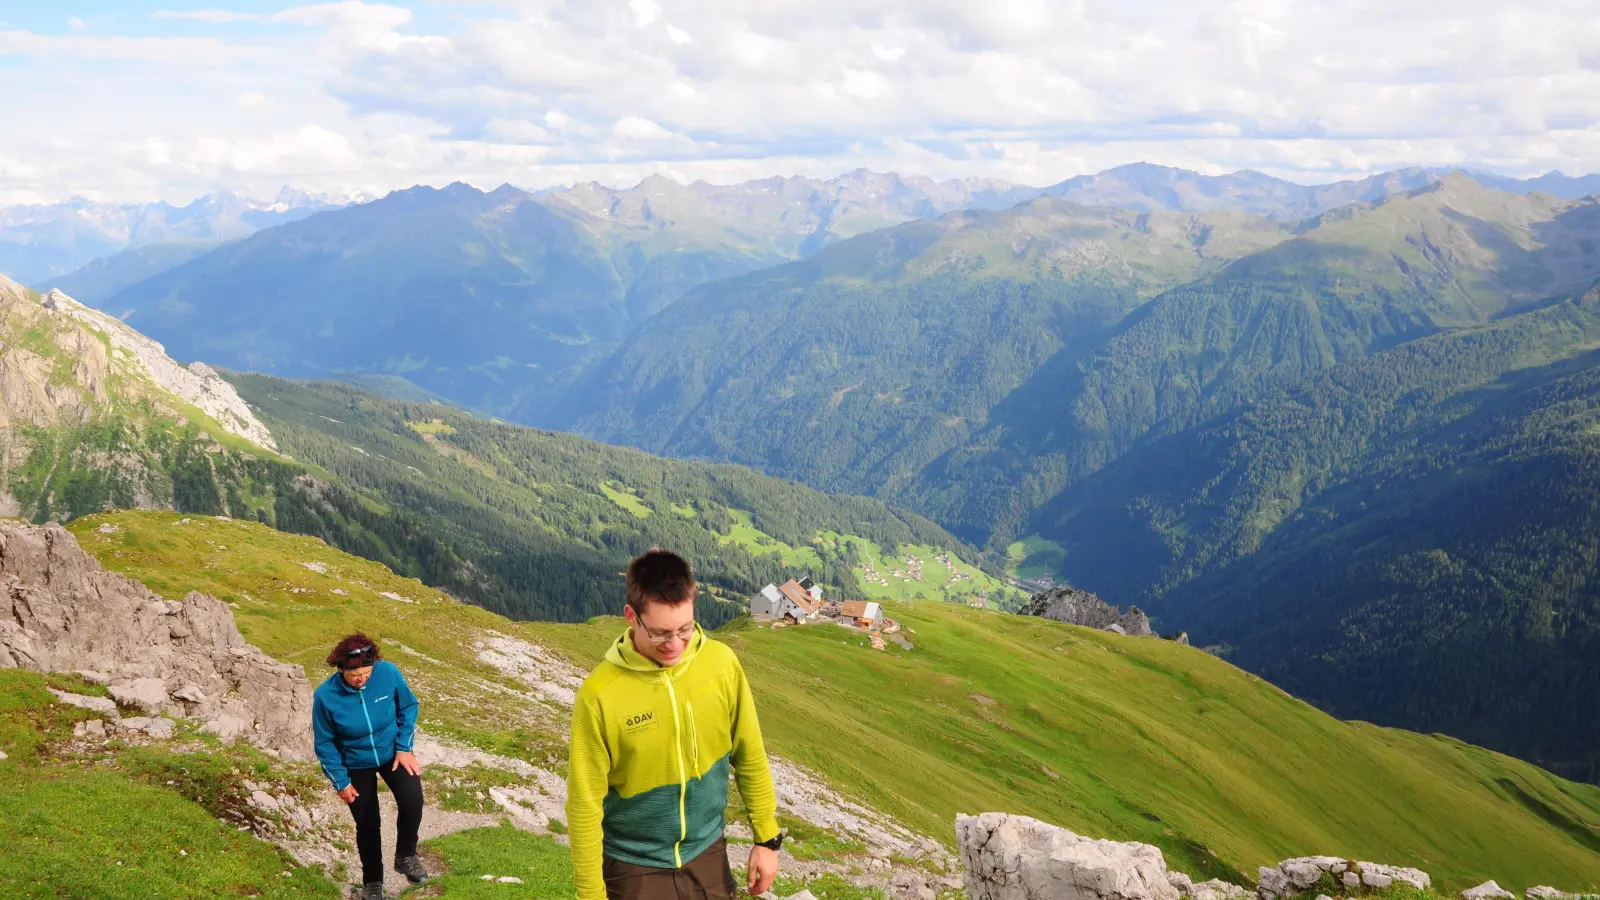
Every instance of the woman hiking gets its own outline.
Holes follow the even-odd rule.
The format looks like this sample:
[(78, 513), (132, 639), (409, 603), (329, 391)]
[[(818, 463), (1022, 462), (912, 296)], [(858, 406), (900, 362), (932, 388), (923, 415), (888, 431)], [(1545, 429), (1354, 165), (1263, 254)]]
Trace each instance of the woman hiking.
[(341, 639), (325, 661), (336, 670), (315, 690), (312, 715), (316, 754), (335, 791), (349, 806), (356, 825), (363, 884), (358, 900), (385, 900), (380, 815), (376, 781), (380, 775), (397, 801), (398, 825), (394, 869), (416, 884), (428, 877), (416, 849), (423, 808), (421, 767), (412, 752), (419, 704), (396, 665), (381, 659), (378, 645), (359, 632)]

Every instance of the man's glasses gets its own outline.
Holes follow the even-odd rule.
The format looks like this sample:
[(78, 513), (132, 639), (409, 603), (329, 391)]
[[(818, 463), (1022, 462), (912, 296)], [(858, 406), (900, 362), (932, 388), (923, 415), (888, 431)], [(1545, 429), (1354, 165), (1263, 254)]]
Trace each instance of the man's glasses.
[(658, 645), (667, 643), (676, 638), (687, 641), (693, 637), (695, 626), (693, 622), (676, 631), (660, 632), (651, 628), (640, 620), (640, 624), (643, 628), (648, 640)]

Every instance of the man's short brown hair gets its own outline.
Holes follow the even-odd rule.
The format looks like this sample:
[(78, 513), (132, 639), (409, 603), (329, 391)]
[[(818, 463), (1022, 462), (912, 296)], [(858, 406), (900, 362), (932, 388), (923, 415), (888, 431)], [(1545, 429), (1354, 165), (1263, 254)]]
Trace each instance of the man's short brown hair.
[(673, 552), (656, 547), (632, 560), (626, 572), (626, 603), (642, 616), (649, 602), (676, 604), (694, 601), (696, 586), (691, 566), (687, 559)]

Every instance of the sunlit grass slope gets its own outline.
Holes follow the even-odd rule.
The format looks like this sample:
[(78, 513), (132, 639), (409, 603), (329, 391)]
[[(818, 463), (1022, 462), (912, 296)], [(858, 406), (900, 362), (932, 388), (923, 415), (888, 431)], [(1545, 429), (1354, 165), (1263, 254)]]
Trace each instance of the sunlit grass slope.
[[(155, 748), (140, 748), (119, 756), (58, 752), (74, 722), (93, 717), (85, 711), (57, 703), (46, 691), (43, 676), (15, 669), (0, 669), (0, 748), (8, 757), (0, 762), (0, 898), (205, 898), (243, 896), (284, 900), (334, 900), (340, 893), (319, 871), (304, 868), (276, 848), (219, 821), (215, 803), (208, 806), (199, 795), (215, 797), (229, 788), (220, 782), (238, 781), (242, 759), (267, 757), (244, 750), (199, 758), (171, 755)], [(202, 786), (192, 783), (201, 777), (211, 782)]]
[(999, 810), (1031, 814), (1090, 835), (1147, 841), (1161, 846), (1174, 866), (1196, 874), (1238, 871), (1253, 880), (1255, 867), (1297, 854), (1329, 854), (1421, 866), (1452, 891), (1491, 877), (1520, 889), (1547, 882), (1591, 887), (1600, 881), (1600, 789), (1559, 779), (1533, 766), (1454, 741), (1333, 719), (1256, 678), (1194, 648), (1156, 639), (1123, 637), (1046, 621), (933, 603), (891, 609), (912, 630), (913, 650), (874, 651), (835, 625), (781, 630), (746, 628), (729, 635), (758, 688), (771, 741), (782, 752), (826, 772), (839, 786), (929, 833), (947, 835), (954, 813)]
[(81, 518), (69, 525), (83, 547), (109, 569), (132, 576), (164, 596), (178, 600), (195, 589), (229, 602), (242, 636), (277, 659), (302, 665), (314, 685), (330, 671), (323, 662), (330, 647), (342, 636), (359, 630), (376, 639), (427, 701), (420, 719), (425, 729), (467, 740), (486, 749), (542, 763), (552, 755), (564, 756), (563, 711), (531, 694), (525, 686), (478, 659), (478, 647), (490, 630), (516, 637), (523, 626), (397, 575), (381, 565), (332, 548), (318, 539), (276, 531), (258, 523), (160, 512), (122, 511)]
[[(1546, 882), (1571, 889), (1600, 885), (1600, 789), (1566, 782), (1530, 765), (1451, 740), (1338, 721), (1200, 650), (1155, 639), (1132, 638), (936, 602), (890, 606), (915, 648), (874, 651), (856, 634), (827, 624), (775, 631), (737, 625), (720, 636), (737, 648), (754, 685), (772, 749), (817, 771), (847, 795), (889, 812), (920, 831), (949, 841), (954, 813), (1002, 810), (1033, 815), (1094, 836), (1147, 841), (1162, 847), (1175, 869), (1253, 881), (1255, 867), (1295, 855), (1328, 853), (1423, 867), (1449, 892), (1492, 877), (1515, 890)], [(386, 643), (425, 696), (424, 725), (506, 753), (540, 761), (562, 754), (560, 711), (543, 707), (477, 659), (472, 644), (488, 629), (537, 641), (587, 668), (619, 631), (615, 619), (576, 625), (508, 622), (311, 540), (251, 524), (160, 513), (116, 513), (80, 520), (71, 526), (92, 554), (172, 597), (203, 589), (232, 602), (246, 638), (317, 675), (325, 648), (341, 634), (361, 628)]]

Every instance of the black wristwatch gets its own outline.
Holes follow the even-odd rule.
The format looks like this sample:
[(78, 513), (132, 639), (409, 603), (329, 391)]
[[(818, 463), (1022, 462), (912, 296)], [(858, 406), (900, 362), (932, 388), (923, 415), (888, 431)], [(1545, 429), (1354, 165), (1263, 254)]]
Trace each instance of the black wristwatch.
[(755, 846), (761, 846), (772, 850), (775, 852), (779, 851), (783, 841), (784, 836), (782, 830), (773, 838), (764, 842), (757, 842)]

